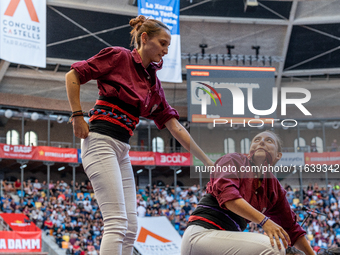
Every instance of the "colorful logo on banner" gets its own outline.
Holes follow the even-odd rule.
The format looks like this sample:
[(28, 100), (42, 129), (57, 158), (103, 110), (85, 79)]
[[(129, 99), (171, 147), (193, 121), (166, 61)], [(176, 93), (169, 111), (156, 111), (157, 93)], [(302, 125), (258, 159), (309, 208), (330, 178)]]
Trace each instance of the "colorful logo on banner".
[(167, 255), (171, 255), (180, 254), (181, 238), (179, 234), (171, 224), (169, 220), (164, 216), (158, 217), (138, 217), (138, 224), (137, 239), (134, 245), (134, 247), (138, 250), (139, 254), (146, 255), (160, 255), (158, 254)]
[[(31, 20), (39, 23), (39, 19), (38, 17), (34, 6), (32, 0), (25, 0), (25, 2), (28, 12), (30, 16)], [(18, 6), (21, 0), (11, 0), (11, 1), (8, 6), (4, 14), (5, 16), (9, 16), (13, 17), (14, 14), (17, 9)]]
[(155, 153), (155, 157), (156, 165), (173, 166), (190, 166), (191, 164), (191, 154), (189, 153)]
[(15, 63), (33, 66), (46, 67), (46, 0), (0, 0), (0, 58)]
[(148, 230), (143, 227), (142, 226), (138, 236), (137, 241), (138, 242), (145, 243), (148, 236), (152, 237), (158, 240), (163, 243), (166, 243), (171, 242), (171, 241), (156, 234)]
[[(207, 96), (208, 94), (213, 101), (214, 101), (216, 107), (217, 105), (215, 98), (215, 97), (218, 98), (219, 101), (222, 107), (222, 103), (220, 94), (211, 86), (205, 83), (201, 82), (196, 82), (200, 85), (197, 85), (193, 91), (196, 99), (201, 102), (201, 113), (202, 115), (206, 115), (207, 113)], [(204, 88), (204, 86), (211, 90), (214, 93), (212, 94), (211, 92)], [(201, 93), (199, 92), (202, 91)]]
[(180, 0), (138, 0), (138, 14), (143, 15), (152, 19), (158, 20), (164, 23), (169, 29), (171, 33), (171, 43), (168, 50), (168, 54), (163, 57), (163, 65), (162, 69), (157, 72), (157, 75), (161, 81), (168, 82), (182, 83), (181, 57), (179, 21), (179, 8)]

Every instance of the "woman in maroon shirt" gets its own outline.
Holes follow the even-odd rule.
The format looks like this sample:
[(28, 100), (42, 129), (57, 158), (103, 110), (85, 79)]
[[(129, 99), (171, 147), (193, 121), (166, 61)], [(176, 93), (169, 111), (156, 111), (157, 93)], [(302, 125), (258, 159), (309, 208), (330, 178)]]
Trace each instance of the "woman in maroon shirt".
[[(77, 62), (71, 66), (72, 70), (66, 74), (66, 86), (69, 100), (72, 111), (74, 133), (77, 137), (85, 139), (82, 146), (82, 158), (84, 169), (92, 184), (104, 221), (104, 234), (100, 251), (100, 255), (115, 254), (132, 254), (137, 228), (135, 182), (128, 152), (130, 148), (129, 139), (132, 135), (140, 116), (153, 120), (159, 129), (168, 128), (172, 135), (182, 144), (184, 148), (190, 151), (206, 165), (213, 165), (213, 163), (194, 142), (188, 132), (178, 122), (179, 114), (166, 101), (162, 87), (156, 73), (162, 66), (162, 57), (168, 53), (171, 37), (169, 29), (161, 22), (151, 19), (147, 19), (143, 16), (130, 20), (132, 40), (136, 47), (132, 52), (122, 47), (113, 47), (105, 48), (96, 55), (85, 61)], [(90, 126), (84, 120), (80, 102), (80, 85), (92, 79), (96, 79), (99, 91), (99, 97), (94, 108), (90, 110)]]
[[(291, 209), (286, 197), (286, 192), (272, 172), (268, 171), (269, 166), (274, 167), (278, 160), (282, 157), (280, 140), (274, 132), (266, 131), (255, 136), (251, 144), (249, 157), (238, 153), (227, 154), (216, 161), (213, 171), (210, 175), (210, 181), (207, 185), (207, 194), (202, 198), (197, 207), (188, 220), (188, 227), (183, 236), (181, 254), (186, 255), (227, 254), (247, 255), (252, 254), (285, 254), (285, 250), (280, 241), (281, 239), (286, 249), (289, 245), (293, 245), (308, 255), (314, 255), (313, 251), (305, 237), (306, 232), (301, 228), (296, 219), (296, 215)], [(242, 232), (250, 221), (260, 225), (267, 235)]]

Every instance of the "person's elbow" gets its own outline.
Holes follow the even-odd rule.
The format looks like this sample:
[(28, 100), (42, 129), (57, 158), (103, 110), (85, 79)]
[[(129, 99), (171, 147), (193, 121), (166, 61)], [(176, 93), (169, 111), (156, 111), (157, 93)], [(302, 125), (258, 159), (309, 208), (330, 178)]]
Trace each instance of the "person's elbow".
[(67, 81), (70, 77), (71, 75), (72, 77), (72, 73), (75, 71), (73, 69), (69, 71), (65, 74), (65, 80)]
[(166, 128), (170, 131), (174, 130), (178, 125), (179, 123), (176, 118), (172, 118), (170, 119), (164, 124)]
[(79, 76), (79, 74), (73, 69), (71, 70), (65, 74), (65, 78), (67, 85), (69, 82), (67, 81), (76, 81), (78, 85), (80, 85)]

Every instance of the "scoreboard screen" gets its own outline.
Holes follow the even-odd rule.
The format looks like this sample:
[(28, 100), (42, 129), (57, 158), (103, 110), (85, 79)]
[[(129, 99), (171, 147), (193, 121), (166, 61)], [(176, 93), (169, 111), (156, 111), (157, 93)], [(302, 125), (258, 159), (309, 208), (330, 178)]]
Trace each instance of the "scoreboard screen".
[(275, 86), (275, 68), (271, 67), (250, 67), (228, 66), (216, 66), (186, 65), (187, 73), (188, 105), (188, 120), (192, 122), (201, 123), (208, 123), (218, 119), (240, 119), (244, 120), (255, 119), (276, 119), (276, 111), (278, 104), (278, 92)]

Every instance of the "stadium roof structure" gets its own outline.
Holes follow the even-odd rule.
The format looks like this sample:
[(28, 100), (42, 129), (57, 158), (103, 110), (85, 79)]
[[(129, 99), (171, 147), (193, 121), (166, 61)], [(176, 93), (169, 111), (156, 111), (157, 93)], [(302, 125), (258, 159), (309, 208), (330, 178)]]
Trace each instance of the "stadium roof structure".
[[(340, 25), (340, 0), (310, 1), (274, 1), (258, 0), (258, 8), (253, 12), (245, 12), (244, 0), (180, 0), (180, 23), (183, 84), (162, 83), (169, 103), (179, 110), (181, 116), (187, 116), (186, 105), (187, 101), (185, 77), (187, 64), (272, 66), (276, 68), (276, 86), (295, 86), (308, 88), (316, 100), (311, 100), (309, 107), (315, 111), (315, 117), (340, 117), (338, 98), (340, 93)], [(129, 20), (138, 15), (136, 0), (47, 0), (47, 68), (28, 67), (0, 60), (0, 97), (1, 105), (53, 110), (53, 111), (69, 111), (64, 83), (64, 76), (73, 62), (89, 58), (105, 47), (116, 46), (130, 47)], [(81, 99), (86, 108), (90, 108), (97, 97), (97, 89), (94, 82), (89, 82), (82, 90)], [(201, 54), (200, 44), (208, 44), (204, 55)], [(233, 45), (229, 59), (227, 45)], [(257, 57), (253, 46), (260, 46)]]

